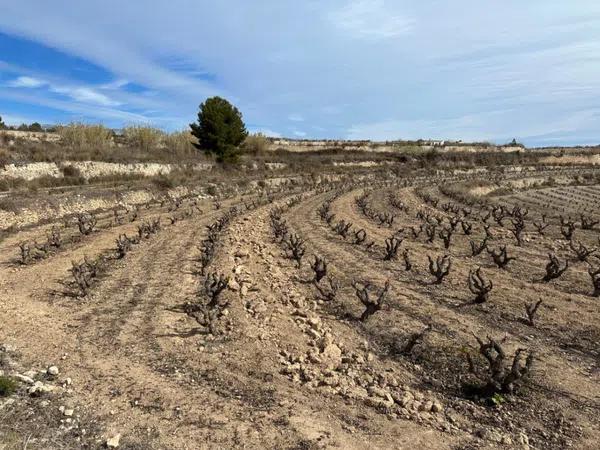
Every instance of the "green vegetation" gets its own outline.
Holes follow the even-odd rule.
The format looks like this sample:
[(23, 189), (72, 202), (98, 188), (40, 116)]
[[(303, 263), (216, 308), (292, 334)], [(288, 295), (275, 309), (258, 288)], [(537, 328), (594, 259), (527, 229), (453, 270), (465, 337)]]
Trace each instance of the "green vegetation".
[(10, 395), (16, 390), (17, 386), (16, 382), (13, 379), (6, 376), (0, 376), (0, 397), (5, 397)]
[(227, 162), (237, 162), (242, 151), (240, 146), (244, 142), (248, 135), (240, 111), (234, 106), (226, 100), (220, 97), (213, 97), (208, 99), (200, 105), (197, 122), (190, 125), (192, 135), (198, 139), (198, 143), (194, 143), (194, 146), (209, 155), (214, 155), (219, 163)]
[(30, 125), (25, 124), (21, 124), (17, 129), (19, 131), (39, 132), (43, 132), (44, 130), (40, 124), (36, 122), (35, 122)]
[(28, 125), (24, 123), (17, 127), (11, 126), (6, 125), (3, 121), (0, 115), (0, 130), (13, 130), (22, 131), (37, 132), (41, 132), (45, 131), (43, 127), (37, 122), (33, 122), (32, 124)]
[(514, 138), (507, 144), (505, 145), (513, 147), (518, 147), (525, 148), (525, 145), (520, 142), (519, 142)]

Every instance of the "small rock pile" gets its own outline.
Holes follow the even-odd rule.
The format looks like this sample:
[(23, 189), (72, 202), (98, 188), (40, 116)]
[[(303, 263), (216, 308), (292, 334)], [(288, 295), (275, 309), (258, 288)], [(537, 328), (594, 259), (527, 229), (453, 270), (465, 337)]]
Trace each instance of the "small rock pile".
[(2, 356), (2, 367), (7, 367), (8, 369), (0, 369), (0, 376), (6, 376), (12, 378), (20, 383), (31, 397), (40, 397), (55, 391), (71, 384), (71, 380), (68, 378), (63, 381), (61, 386), (58, 379), (60, 372), (58, 367), (53, 365), (41, 370), (29, 370), (25, 371), (19, 370), (18, 365), (11, 356), (15, 351), (15, 347), (5, 344), (0, 345), (0, 352)]
[(369, 353), (365, 356), (357, 352), (346, 351), (343, 345), (335, 342), (330, 332), (318, 317), (296, 317), (296, 321), (311, 339), (310, 348), (304, 355), (295, 356), (284, 350), (280, 354), (280, 361), (284, 366), (280, 372), (288, 377), (294, 382), (303, 384), (311, 388), (321, 389), (334, 395), (340, 395), (346, 398), (363, 402), (368, 406), (394, 417), (430, 422), (447, 431), (451, 428), (445, 422), (443, 416), (444, 408), (441, 402), (435, 398), (412, 390), (408, 386), (399, 384), (395, 378), (386, 373), (376, 373), (369, 364), (373, 359), (373, 355)]
[(42, 369), (34, 369), (24, 370), (17, 361), (16, 349), (12, 346), (5, 344), (0, 346), (0, 376), (10, 378), (16, 382), (16, 390), (5, 399), (0, 399), (0, 410), (10, 408), (13, 413), (18, 410), (35, 411), (41, 410), (45, 411), (41, 418), (51, 424), (55, 421), (60, 424), (58, 428), (59, 433), (69, 436), (79, 441), (85, 437), (87, 432), (83, 426), (70, 397), (72, 393), (71, 387), (72, 383), (71, 378), (62, 376), (59, 367), (55, 365), (50, 365)]

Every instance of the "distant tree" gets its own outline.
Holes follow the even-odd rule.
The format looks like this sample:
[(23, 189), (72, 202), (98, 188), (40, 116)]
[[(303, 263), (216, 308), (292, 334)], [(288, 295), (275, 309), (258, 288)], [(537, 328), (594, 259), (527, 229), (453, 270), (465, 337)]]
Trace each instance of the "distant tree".
[(1, 115), (0, 118), (0, 130), (2, 130), (6, 129), (6, 126), (2, 119)]
[(43, 130), (42, 126), (39, 123), (35, 122), (29, 126), (29, 131), (34, 132), (42, 132)]
[(514, 137), (511, 142), (508, 143), (509, 146), (518, 147), (524, 148), (524, 145), (516, 140)]
[(208, 99), (200, 105), (197, 122), (190, 124), (191, 134), (198, 139), (198, 143), (193, 144), (196, 148), (201, 150), (210, 155), (214, 155), (218, 162), (236, 162), (242, 152), (241, 145), (248, 135), (240, 111), (234, 106), (226, 100), (220, 97), (213, 97)]
[(27, 125), (23, 123), (24, 124), (19, 125), (17, 129), (19, 131), (28, 131), (29, 129), (28, 125)]

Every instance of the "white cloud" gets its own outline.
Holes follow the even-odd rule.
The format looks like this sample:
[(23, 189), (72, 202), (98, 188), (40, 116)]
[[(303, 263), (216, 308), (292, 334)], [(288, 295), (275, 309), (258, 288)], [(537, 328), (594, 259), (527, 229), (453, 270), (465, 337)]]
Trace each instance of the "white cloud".
[(56, 86), (52, 86), (51, 89), (54, 92), (65, 95), (76, 101), (104, 106), (119, 106), (120, 103), (111, 99), (107, 96), (98, 92), (94, 89), (89, 87), (76, 87)]
[[(97, 86), (71, 85), (67, 81), (50, 76), (32, 72), (22, 67), (0, 61), (0, 69), (10, 74), (19, 74), (17, 77), (5, 83), (4, 86), (15, 89), (32, 89), (44, 88), (48, 92), (60, 94), (68, 97), (75, 101), (104, 106), (119, 106), (121, 103), (98, 91), (103, 90), (117, 91), (122, 87), (128, 84), (128, 80), (118, 79), (111, 83), (102, 84)], [(44, 91), (36, 91), (39, 96)], [(27, 73), (22, 75), (19, 73)]]
[(36, 78), (25, 76), (20, 76), (15, 79), (8, 82), (7, 86), (15, 88), (36, 88), (41, 87), (47, 84), (47, 83), (43, 81)]
[(395, 13), (387, 6), (383, 0), (353, 0), (340, 9), (336, 10), (329, 15), (330, 20), (334, 26), (339, 28), (343, 31), (351, 34), (352, 37), (359, 37), (381, 39), (392, 38), (410, 32), (415, 26), (415, 19)]
[(124, 79), (118, 79), (112, 82), (103, 84), (99, 86), (102, 89), (113, 90), (117, 90), (122, 88), (130, 83), (128, 80)]
[(65, 112), (71, 114), (74, 120), (92, 120), (95, 118), (101, 121), (109, 120), (116, 121), (121, 121), (121, 124), (126, 123), (148, 123), (155, 124), (158, 122), (162, 122), (160, 118), (156, 118), (137, 113), (110, 107), (73, 102), (72, 100), (59, 100), (27, 92), (9, 92), (7, 93), (0, 93), (0, 98), (4, 98), (16, 102), (33, 104)]
[[(600, 95), (600, 2), (557, 2), (506, 0), (500, 3), (465, 0), (427, 2), (414, 0), (332, 0), (327, 2), (280, 0), (218, 2), (179, 0), (155, 0), (150, 9), (143, 0), (118, 1), (22, 0), (1, 5), (0, 32), (20, 36), (95, 64), (106, 70), (115, 82), (95, 84), (67, 76), (57, 79), (44, 71), (7, 71), (13, 79), (23, 74), (49, 83), (46, 89), (38, 89), (26, 100), (34, 105), (58, 101), (50, 86), (62, 88), (61, 103), (91, 114), (98, 107), (98, 118), (140, 115), (180, 128), (194, 119), (199, 104), (209, 95), (223, 95), (239, 107), (248, 123), (292, 134), (296, 126), (309, 131), (309, 136), (338, 138), (357, 133), (366, 138), (423, 137), (481, 137), (501, 141), (506, 137), (532, 136), (531, 144), (547, 138), (556, 129), (565, 143), (582, 135), (598, 137), (600, 128), (593, 117), (567, 128), (581, 111), (591, 111)], [(0, 96), (6, 98), (9, 90), (21, 93), (27, 89), (9, 89), (6, 84), (0, 86)], [(142, 89), (126, 89), (125, 80)], [(0, 62), (5, 81), (5, 66)], [(72, 77), (81, 75), (75, 68)], [(514, 113), (493, 114), (505, 110)]]
[(293, 132), (294, 135), (298, 137), (306, 137), (307, 133), (305, 132), (296, 130), (296, 131)]

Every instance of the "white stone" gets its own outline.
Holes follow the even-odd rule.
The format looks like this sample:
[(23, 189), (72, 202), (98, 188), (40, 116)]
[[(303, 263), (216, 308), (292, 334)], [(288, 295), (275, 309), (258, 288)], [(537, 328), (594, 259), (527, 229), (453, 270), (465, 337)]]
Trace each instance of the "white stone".
[(107, 438), (106, 445), (109, 448), (116, 448), (118, 447), (120, 442), (121, 434), (116, 434), (116, 435), (108, 439)]
[(20, 374), (16, 373), (18, 374), (15, 374), (15, 378), (16, 378), (21, 381), (28, 384), (34, 384), (34, 380), (30, 377), (25, 375)]

